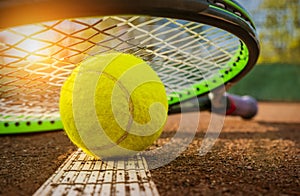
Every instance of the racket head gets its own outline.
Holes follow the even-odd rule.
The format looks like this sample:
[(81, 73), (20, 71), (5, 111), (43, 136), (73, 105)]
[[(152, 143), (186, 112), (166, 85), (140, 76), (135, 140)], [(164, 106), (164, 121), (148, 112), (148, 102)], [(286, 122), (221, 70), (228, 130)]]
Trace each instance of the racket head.
[[(1, 68), (1, 75), (4, 80), (1, 84), (1, 99), (4, 100), (1, 107), (0, 133), (13, 133), (37, 131), (54, 130), (62, 128), (58, 112), (58, 103), (60, 87), (65, 79), (81, 60), (100, 52), (107, 52), (115, 50), (134, 54), (146, 60), (158, 74), (166, 86), (170, 106), (189, 100), (196, 96), (202, 96), (224, 84), (228, 87), (248, 73), (255, 64), (259, 54), (259, 44), (253, 22), (247, 11), (234, 1), (173, 1), (169, 0), (137, 1), (133, 4), (128, 1), (115, 0), (105, 1), (87, 0), (84, 7), (81, 2), (76, 0), (60, 1), (46, 0), (33, 3), (29, 1), (0, 1), (0, 12), (1, 18), (8, 18), (0, 21), (1, 30), (0, 35), (3, 40), (1, 54), (3, 64)], [(16, 42), (6, 41), (3, 37), (16, 38)], [(47, 35), (51, 37), (52, 41), (43, 39)], [(34, 122), (45, 122), (36, 127)], [(170, 78), (170, 73), (178, 73)], [(168, 39), (169, 43), (165, 44), (164, 39)], [(34, 46), (39, 41), (42, 45)], [(208, 67), (206, 72), (201, 67)], [(91, 42), (91, 46), (83, 45)], [(51, 56), (46, 52), (52, 51)], [(23, 94), (19, 91), (28, 92)]]

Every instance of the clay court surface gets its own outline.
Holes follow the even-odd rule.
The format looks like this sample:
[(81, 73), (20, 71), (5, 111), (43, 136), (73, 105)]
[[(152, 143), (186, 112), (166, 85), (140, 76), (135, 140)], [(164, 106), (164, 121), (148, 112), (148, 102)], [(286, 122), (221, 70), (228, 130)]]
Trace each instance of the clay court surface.
[[(300, 195), (300, 110), (300, 103), (259, 103), (259, 114), (251, 121), (242, 120), (238, 117), (226, 117), (223, 129), (216, 143), (210, 152), (203, 156), (197, 155), (211, 116), (208, 112), (201, 112), (200, 122), (196, 136), (187, 149), (171, 163), (157, 169), (151, 170), (152, 179), (161, 195)], [(31, 195), (46, 181), (71, 153), (77, 149), (69, 140), (62, 130), (44, 133), (0, 136), (0, 195)], [(154, 146), (159, 146), (167, 142), (174, 134), (178, 127), (180, 116), (176, 115), (170, 117), (166, 125), (164, 133)], [(189, 135), (189, 126), (196, 122), (191, 122), (183, 126)]]

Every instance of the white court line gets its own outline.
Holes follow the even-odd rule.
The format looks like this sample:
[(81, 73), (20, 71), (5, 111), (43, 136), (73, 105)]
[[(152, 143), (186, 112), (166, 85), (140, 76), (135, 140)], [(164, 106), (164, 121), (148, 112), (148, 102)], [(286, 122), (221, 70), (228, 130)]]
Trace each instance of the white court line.
[(117, 196), (133, 195), (158, 196), (159, 194), (155, 185), (151, 178), (150, 172), (148, 169), (147, 163), (145, 159), (139, 155), (137, 155), (132, 158), (126, 160), (112, 161), (106, 161), (96, 160), (91, 157), (86, 155), (81, 149), (71, 154), (67, 159), (55, 172), (34, 194), (34, 196), (55, 195), (79, 195), (83, 196), (88, 195), (119, 195)]

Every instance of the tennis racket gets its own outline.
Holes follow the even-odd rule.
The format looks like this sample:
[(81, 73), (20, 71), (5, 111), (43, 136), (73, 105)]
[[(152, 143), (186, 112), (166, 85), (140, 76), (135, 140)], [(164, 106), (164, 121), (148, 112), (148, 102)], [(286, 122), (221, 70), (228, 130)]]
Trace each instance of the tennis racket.
[[(221, 86), (228, 88), (250, 71), (255, 64), (259, 55), (260, 48), (254, 24), (248, 12), (234, 0), (154, 0), (150, 1), (142, 0), (131, 1), (121, 0), (67, 0), (63, 1), (55, 0), (19, 1), (1, 0), (0, 5), (0, 67), (0, 134), (45, 131), (62, 129), (58, 107), (60, 89), (64, 81), (69, 75), (79, 62), (90, 56), (104, 52), (115, 51), (133, 54), (145, 60), (158, 74), (165, 86), (168, 96), (169, 114), (198, 110), (200, 104), (200, 109), (207, 109), (211, 107), (211, 100), (209, 93)], [(247, 98), (222, 93), (226, 99), (228, 114), (250, 118), (255, 114), (256, 102)], [(192, 106), (197, 102), (198, 107)], [(254, 110), (248, 109), (253, 106)]]

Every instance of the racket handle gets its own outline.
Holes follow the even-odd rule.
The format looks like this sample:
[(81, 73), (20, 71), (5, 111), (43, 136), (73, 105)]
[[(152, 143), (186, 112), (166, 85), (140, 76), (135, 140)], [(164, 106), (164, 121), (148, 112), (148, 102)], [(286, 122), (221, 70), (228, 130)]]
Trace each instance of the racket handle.
[[(169, 106), (168, 114), (170, 115), (179, 113), (194, 112), (204, 111), (208, 111), (219, 114), (224, 114), (226, 111), (226, 115), (235, 116), (239, 116), (244, 119), (250, 119), (254, 117), (257, 113), (258, 109), (257, 101), (253, 98), (249, 96), (239, 96), (226, 93), (221, 95), (217, 94), (211, 97), (207, 95), (199, 97), (196, 97), (187, 101), (183, 102), (179, 104)], [(214, 104), (211, 103), (214, 102)]]
[(257, 102), (253, 97), (247, 96), (238, 96), (230, 94), (226, 94), (227, 100), (227, 109), (226, 114), (228, 115), (235, 116), (239, 116), (243, 118), (244, 119), (250, 119), (254, 117), (257, 114), (258, 110), (258, 106)]

